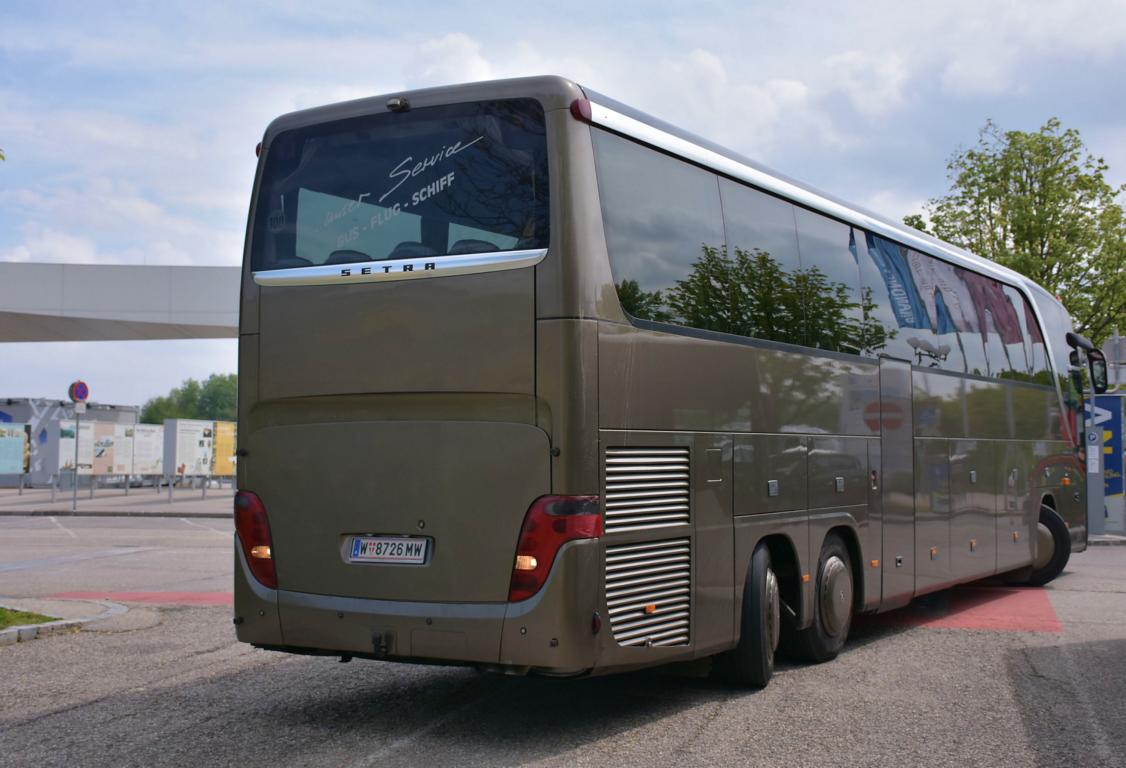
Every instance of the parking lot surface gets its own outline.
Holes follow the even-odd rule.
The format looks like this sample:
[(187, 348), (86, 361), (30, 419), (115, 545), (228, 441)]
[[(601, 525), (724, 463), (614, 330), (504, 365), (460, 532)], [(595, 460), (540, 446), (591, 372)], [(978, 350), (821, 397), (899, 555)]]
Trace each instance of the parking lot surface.
[(848, 647), (836, 661), (822, 665), (781, 665), (767, 690), (747, 692), (706, 678), (706, 664), (594, 679), (562, 680), (499, 677), (468, 669), (298, 657), (257, 650), (235, 642), (229, 605), (232, 529), (229, 520), (185, 519), (0, 517), (0, 596), (127, 605), (130, 611), (68, 633), (0, 648), (0, 765), (296, 765), (775, 766), (1122, 766), (1126, 760), (1126, 547), (1097, 547), (1074, 557), (1066, 573), (1042, 591), (979, 586), (935, 594), (902, 611), (857, 620)]

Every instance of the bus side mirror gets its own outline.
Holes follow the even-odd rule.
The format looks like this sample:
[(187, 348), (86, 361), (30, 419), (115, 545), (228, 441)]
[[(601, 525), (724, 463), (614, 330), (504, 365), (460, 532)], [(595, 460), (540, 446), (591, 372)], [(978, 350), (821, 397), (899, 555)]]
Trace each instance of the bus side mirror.
[(1097, 394), (1102, 394), (1106, 392), (1108, 388), (1108, 370), (1105, 356), (1101, 350), (1097, 349), (1093, 349), (1087, 352), (1087, 356), (1092, 386), (1093, 391)]

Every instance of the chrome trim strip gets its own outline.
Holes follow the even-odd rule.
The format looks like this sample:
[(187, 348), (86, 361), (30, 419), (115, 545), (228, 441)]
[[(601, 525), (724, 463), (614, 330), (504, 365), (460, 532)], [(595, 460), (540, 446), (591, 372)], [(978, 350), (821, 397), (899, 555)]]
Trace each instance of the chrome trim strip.
[[(907, 244), (927, 254), (937, 255), (967, 269), (986, 274), (1016, 288), (1025, 296), (1042, 331), (1046, 328), (1038, 306), (1032, 295), (1027, 277), (984, 258), (964, 252), (949, 244), (920, 237), (907, 228), (894, 226), (793, 183), (777, 177), (590, 100), (592, 123), (614, 131), (778, 195), (813, 209), (818, 210), (867, 230)], [(1053, 342), (1043, 332), (1050, 367), (1054, 368)], [(1062, 393), (1057, 383), (1056, 388), (1062, 414), (1063, 404)]]
[(426, 258), (387, 260), (257, 271), (253, 273), (254, 282), (261, 286), (297, 286), (383, 282), (481, 273), (522, 268), (539, 264), (548, 253), (545, 249), (538, 249), (439, 256)]

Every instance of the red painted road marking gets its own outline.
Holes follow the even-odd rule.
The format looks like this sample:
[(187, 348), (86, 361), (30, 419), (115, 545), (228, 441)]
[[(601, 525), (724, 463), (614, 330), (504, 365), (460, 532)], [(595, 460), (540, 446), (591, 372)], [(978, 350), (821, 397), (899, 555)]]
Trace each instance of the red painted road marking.
[(234, 599), (231, 592), (124, 592), (116, 591), (94, 592), (81, 592), (77, 591), (54, 594), (49, 598), (85, 600), (104, 600), (158, 604), (191, 605), (202, 606), (231, 605)]
[(923, 627), (1024, 632), (1061, 633), (1062, 627), (1045, 590), (1036, 588), (970, 586), (950, 590), (926, 597), (903, 609), (886, 614), (882, 617), (891, 622)]

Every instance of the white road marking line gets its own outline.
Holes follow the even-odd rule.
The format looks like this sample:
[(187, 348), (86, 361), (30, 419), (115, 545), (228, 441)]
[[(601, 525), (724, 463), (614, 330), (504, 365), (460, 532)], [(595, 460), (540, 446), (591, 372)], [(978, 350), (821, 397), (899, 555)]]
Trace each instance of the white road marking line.
[(50, 516), (49, 519), (55, 526), (73, 538), (77, 538), (77, 535), (72, 531), (62, 525), (54, 516)]
[(189, 525), (206, 530), (213, 533), (226, 537), (230, 536), (232, 532), (221, 531), (206, 525), (200, 524), (186, 518), (178, 518), (183, 522)]

